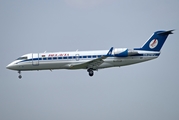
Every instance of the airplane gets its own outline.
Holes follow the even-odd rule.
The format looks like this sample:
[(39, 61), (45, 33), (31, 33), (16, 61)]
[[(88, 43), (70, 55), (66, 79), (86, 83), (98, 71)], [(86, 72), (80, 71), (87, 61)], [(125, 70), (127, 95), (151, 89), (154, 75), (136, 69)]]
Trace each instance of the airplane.
[(89, 76), (93, 76), (94, 75), (94, 71), (98, 71), (96, 70), (101, 69), (112, 67), (117, 67), (129, 65), (138, 63), (154, 59), (159, 57), (160, 53), (160, 51), (163, 45), (169, 34), (174, 34), (171, 32), (175, 30), (171, 30), (167, 31), (158, 31), (154, 32), (152, 36), (146, 41), (142, 47), (138, 48), (129, 49), (127, 48), (114, 48), (112, 47), (108, 50), (83, 51), (64, 52), (42, 53), (34, 53), (26, 54), (20, 57), (5, 67), (8, 69), (18, 71), (19, 75), (18, 78), (20, 79), (22, 78), (21, 71), (43, 70), (67, 69), (73, 70), (78, 69), (86, 69), (89, 74)]

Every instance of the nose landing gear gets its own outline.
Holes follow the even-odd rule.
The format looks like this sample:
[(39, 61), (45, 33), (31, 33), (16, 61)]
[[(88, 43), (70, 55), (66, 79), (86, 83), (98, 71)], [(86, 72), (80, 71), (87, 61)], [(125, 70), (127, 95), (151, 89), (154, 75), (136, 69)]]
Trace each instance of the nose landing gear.
[(21, 79), (22, 78), (21, 71), (18, 71), (19, 75), (18, 78)]

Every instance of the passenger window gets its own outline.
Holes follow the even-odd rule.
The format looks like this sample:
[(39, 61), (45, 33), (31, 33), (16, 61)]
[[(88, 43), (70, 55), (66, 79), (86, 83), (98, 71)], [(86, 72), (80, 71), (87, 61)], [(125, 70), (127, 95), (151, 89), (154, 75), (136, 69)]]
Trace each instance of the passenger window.
[(96, 56), (94, 55), (91, 57), (96, 58)]

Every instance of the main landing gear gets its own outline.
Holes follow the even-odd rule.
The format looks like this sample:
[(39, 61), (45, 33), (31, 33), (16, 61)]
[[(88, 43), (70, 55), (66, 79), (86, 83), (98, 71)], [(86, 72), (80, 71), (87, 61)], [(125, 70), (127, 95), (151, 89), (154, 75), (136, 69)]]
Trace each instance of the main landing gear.
[(18, 71), (19, 75), (18, 78), (21, 79), (22, 78), (21, 71)]
[(89, 72), (89, 76), (91, 76), (91, 78), (94, 74), (93, 69), (88, 69), (87, 71)]

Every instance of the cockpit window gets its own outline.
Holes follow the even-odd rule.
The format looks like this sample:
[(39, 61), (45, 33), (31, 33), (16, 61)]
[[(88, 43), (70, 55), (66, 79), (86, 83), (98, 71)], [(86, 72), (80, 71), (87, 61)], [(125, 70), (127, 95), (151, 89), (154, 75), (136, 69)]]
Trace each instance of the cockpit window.
[(20, 57), (16, 60), (26, 60), (28, 58), (26, 57)]

